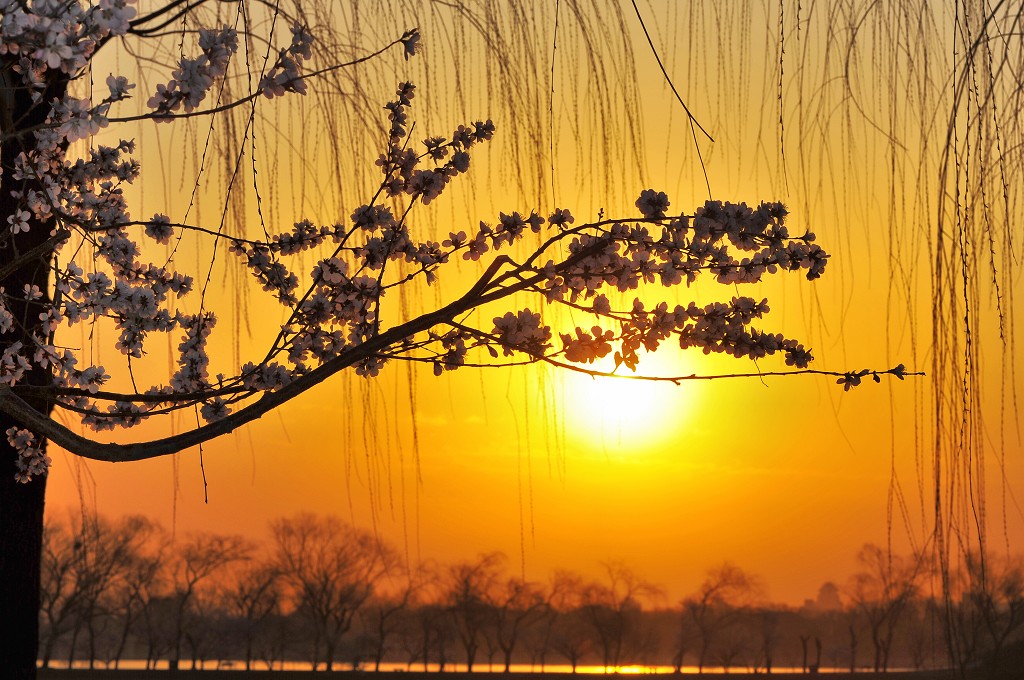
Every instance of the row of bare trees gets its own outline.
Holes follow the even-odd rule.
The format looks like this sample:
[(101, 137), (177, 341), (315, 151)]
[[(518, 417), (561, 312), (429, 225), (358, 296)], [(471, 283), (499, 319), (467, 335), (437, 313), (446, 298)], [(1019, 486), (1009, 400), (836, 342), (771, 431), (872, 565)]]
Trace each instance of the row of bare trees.
[(224, 659), (240, 659), (246, 667), (279, 667), (286, 661), (303, 661), (317, 668), (334, 669), (341, 663), (377, 669), (385, 662), (443, 670), (457, 663), (471, 670), (484, 664), (509, 670), (513, 663), (605, 666), (662, 665), (772, 670), (783, 666), (814, 670), (821, 667), (889, 669), (1011, 664), (1019, 658), (1024, 641), (1024, 568), (1019, 561), (970, 559), (961, 568), (951, 601), (934, 596), (933, 570), (922, 556), (900, 556), (870, 544), (859, 552), (860, 569), (843, 588), (829, 582), (800, 608), (769, 605), (759, 578), (728, 562), (708, 571), (699, 588), (672, 607), (661, 591), (621, 563), (605, 564), (603, 579), (591, 580), (570, 571), (558, 571), (543, 585), (509, 573), (504, 557), (496, 552), (453, 565), (426, 565), (410, 572), (401, 556), (377, 537), (332, 517), (304, 515), (272, 521), (268, 546), (239, 537), (203, 534), (175, 538), (149, 518), (129, 517), (113, 521), (98, 516), (78, 515), (49, 521), (45, 530), (40, 628), (42, 664), (85, 662), (116, 667), (125, 659), (143, 659), (150, 668), (165, 658), (174, 669), (186, 661), (196, 668)]

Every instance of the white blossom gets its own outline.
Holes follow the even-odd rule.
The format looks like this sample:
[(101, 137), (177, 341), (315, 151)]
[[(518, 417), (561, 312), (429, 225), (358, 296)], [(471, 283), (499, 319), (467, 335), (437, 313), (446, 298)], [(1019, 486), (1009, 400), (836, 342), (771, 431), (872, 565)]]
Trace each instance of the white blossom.
[(18, 458), (15, 462), (16, 469), (15, 478), (19, 483), (28, 483), (34, 476), (47, 476), (49, 469), (52, 460), (43, 452), (42, 446), (34, 433), (28, 430), (16, 427), (10, 427), (5, 432), (8, 442), (18, 452)]

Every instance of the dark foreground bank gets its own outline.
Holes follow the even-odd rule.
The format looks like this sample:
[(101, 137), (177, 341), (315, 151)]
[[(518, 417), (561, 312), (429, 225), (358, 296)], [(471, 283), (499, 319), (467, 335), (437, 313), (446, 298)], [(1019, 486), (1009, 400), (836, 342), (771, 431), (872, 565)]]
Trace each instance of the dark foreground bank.
[[(173, 671), (161, 670), (93, 670), (39, 669), (38, 680), (228, 680), (236, 678), (250, 680), (307, 680), (311, 678), (335, 678), (339, 680), (379, 680), (390, 677), (394, 680), (500, 680), (596, 680), (608, 678), (627, 680), (638, 674), (617, 674), (613, 675), (553, 673), (458, 673), (454, 672), (436, 673), (410, 672), (377, 673), (353, 671), (302, 671), (186, 670)], [(797, 673), (778, 673), (772, 674), (739, 672), (721, 673), (707, 673), (701, 676), (692, 673), (676, 674), (657, 674), (663, 680), (670, 680), (675, 677), (695, 678), (699, 677), (724, 678), (731, 680), (764, 680), (771, 677), (794, 680), (819, 678), (823, 680), (961, 680), (961, 676), (951, 671), (880, 672), (849, 672), (822, 673), (816, 675)]]

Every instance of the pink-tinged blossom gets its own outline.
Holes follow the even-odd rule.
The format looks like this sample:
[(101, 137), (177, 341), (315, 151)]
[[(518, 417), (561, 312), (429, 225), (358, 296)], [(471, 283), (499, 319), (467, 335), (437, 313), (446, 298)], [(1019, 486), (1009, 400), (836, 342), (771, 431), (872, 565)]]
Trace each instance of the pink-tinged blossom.
[[(82, 423), (99, 431), (140, 423), (153, 410), (181, 408), (186, 401), (175, 395), (196, 393), (205, 419), (223, 418), (235, 397), (202, 397), (212, 389), (206, 344), (215, 320), (212, 314), (187, 315), (170, 311), (170, 295), (183, 296), (193, 288), (192, 277), (143, 261), (134, 226), (141, 226), (146, 237), (167, 245), (176, 231), (163, 213), (140, 223), (130, 217), (123, 187), (139, 177), (133, 142), (122, 140), (115, 146), (94, 145), (72, 158), (68, 142), (87, 140), (107, 125), (110, 106), (129, 97), (134, 86), (124, 75), (107, 75), (106, 93), (98, 104), (68, 96), (42, 101), (54, 69), (78, 78), (99, 43), (128, 31), (136, 11), (128, 0), (10, 3), (0, 0), (0, 54), (10, 55), (22, 90), (49, 113), (45, 125), (33, 131), (33, 142), (7, 168), (17, 182), (5, 231), (16, 236), (39, 223), (88, 233), (97, 262), (89, 272), (61, 256), (62, 270), (53, 273), (53, 304), (38, 285), (27, 284), (21, 294), (29, 304), (23, 338), (5, 345), (0, 360), (0, 383), (17, 386), (33, 365), (49, 368), (58, 390), (83, 390), (86, 396), (58, 394), (56, 402), (84, 413)], [(433, 241), (418, 241), (387, 207), (368, 205), (353, 212), (357, 232), (343, 225), (318, 227), (305, 220), (263, 241), (227, 241), (262, 286), (291, 310), (290, 324), (264, 364), (246, 364), (239, 375), (215, 380), (227, 393), (274, 390), (379, 333), (379, 300), (394, 282), (383, 277), (385, 263), (398, 259), (430, 284), (455, 249), (477, 259), (490, 250), (487, 240), (478, 233), (469, 242), (465, 233), (445, 248)], [(56, 348), (51, 337), (62, 328), (103, 318), (114, 324), (117, 350), (130, 357), (144, 357), (149, 335), (181, 330), (178, 365), (169, 385), (154, 387), (144, 393), (167, 396), (164, 403), (121, 401), (101, 407), (91, 398), (109, 377), (101, 365), (80, 369), (74, 350)], [(391, 142), (379, 165), (384, 176), (381, 188), (388, 194), (411, 193), (427, 203), (437, 197), (452, 178), (469, 170), (469, 147), (494, 135), (491, 121), (460, 127), (458, 138), (426, 137), (427, 155), (421, 159), (405, 142), (415, 90), (411, 83), (401, 83), (389, 108)], [(163, 120), (199, 109), (218, 79), (226, 76), (238, 42), (234, 28), (199, 29), (199, 55), (182, 55), (168, 80), (157, 85), (148, 103)], [(261, 84), (267, 97), (305, 89), (301, 65), (312, 56), (313, 38), (303, 26), (293, 26), (291, 44), (280, 52)], [(338, 250), (314, 266), (309, 290), (298, 295), (299, 278), (285, 257), (333, 242)], [(479, 338), (458, 332), (441, 340), (443, 367), (461, 366)], [(373, 356), (356, 364), (356, 372), (371, 378), (379, 372), (387, 357)], [(0, 290), (0, 334), (19, 330)], [(533, 213), (504, 231), (509, 240), (526, 225), (536, 232), (542, 221)], [(44, 471), (29, 452), (18, 480)], [(420, 34), (412, 30), (401, 38), (407, 54), (415, 54)], [(32, 450), (31, 433), (15, 433), (25, 452)], [(425, 158), (437, 163), (437, 167), (422, 167)]]
[(542, 324), (541, 315), (528, 309), (523, 309), (516, 313), (510, 312), (501, 317), (493, 318), (494, 326), (490, 334), (496, 336), (505, 356), (511, 356), (516, 350), (535, 357), (542, 357), (549, 346), (549, 342), (552, 336), (550, 327)]
[(169, 84), (157, 84), (155, 94), (147, 100), (147, 106), (155, 111), (159, 114), (167, 114), (176, 108), (177, 102), (175, 93), (176, 85), (174, 82)]
[(173, 229), (170, 225), (170, 220), (167, 215), (159, 214), (155, 214), (151, 220), (145, 226), (145, 232), (147, 236), (162, 244), (168, 244), (174, 233)]
[(282, 388), (292, 380), (292, 374), (286, 367), (275, 362), (257, 365), (250, 362), (242, 366), (240, 374), (243, 385), (248, 389), (260, 391), (272, 391)]
[(300, 72), (303, 62), (312, 57), (312, 46), (314, 39), (305, 27), (295, 24), (292, 28), (292, 40), (289, 47), (280, 51), (277, 61), (263, 77), (260, 81), (259, 88), (267, 99), (283, 95), (288, 92), (306, 93), (306, 85)]
[(314, 269), (312, 273), (313, 280), (319, 280), (328, 285), (335, 286), (344, 283), (348, 281), (347, 273), (348, 267), (348, 263), (341, 258), (336, 257), (325, 260), (322, 260)]
[(300, 73), (300, 63), (284, 53), (279, 59), (277, 64), (261, 79), (259, 86), (264, 95), (269, 99), (283, 95), (288, 92), (294, 92), (304, 95), (307, 91), (305, 83)]
[(415, 55), (419, 49), (420, 35), (417, 27), (406, 32), (400, 39), (403, 46), (403, 55), (406, 60)]
[(460, 125), (452, 135), (452, 140), (453, 144), (464, 149), (470, 148), (476, 141), (473, 129), (464, 125)]
[(483, 234), (480, 234), (466, 245), (468, 245), (466, 252), (462, 255), (464, 260), (472, 261), (476, 261), (480, 259), (482, 255), (488, 251), (489, 247)]
[(575, 221), (575, 219), (568, 209), (557, 208), (548, 218), (548, 223), (561, 229), (566, 228)]
[(15, 324), (14, 316), (7, 308), (2, 297), (2, 289), (0, 289), (0, 334), (4, 334), (9, 332), (14, 328)]
[(389, 228), (394, 226), (395, 220), (390, 208), (386, 206), (374, 205), (364, 205), (359, 207), (352, 213), (351, 218), (353, 225), (358, 228), (373, 231), (382, 228)]
[(97, 133), (108, 124), (106, 116), (101, 113), (100, 109), (93, 109), (89, 100), (72, 98), (68, 97), (61, 101), (54, 100), (48, 122), (56, 127), (57, 134), (69, 142), (73, 142), (84, 139)]
[(18, 458), (15, 462), (16, 469), (15, 476), (16, 481), (20, 483), (28, 483), (34, 476), (46, 476), (52, 461), (43, 451), (41, 444), (35, 434), (28, 430), (16, 427), (10, 427), (5, 432), (8, 442), (18, 453)]
[(451, 163), (451, 167), (458, 173), (464, 173), (468, 172), (470, 161), (470, 155), (464, 151), (458, 151), (454, 153)]
[(110, 93), (109, 98), (110, 101), (120, 101), (129, 98), (128, 90), (135, 88), (135, 84), (130, 83), (126, 77), (122, 76), (115, 76), (111, 73), (106, 79), (106, 83)]
[(179, 369), (171, 378), (171, 387), (178, 392), (200, 392), (209, 386), (208, 377), (209, 358), (206, 352), (206, 342), (216, 321), (215, 316), (208, 311), (199, 315), (179, 317), (179, 323), (187, 334), (178, 346), (180, 354), (178, 361)]
[(425, 205), (428, 204), (442, 192), (446, 183), (446, 177), (442, 174), (429, 169), (427, 170), (418, 170), (414, 171), (406, 187), (406, 192), (411, 195), (419, 197)]
[(426, 148), (427, 154), (432, 160), (439, 161), (444, 159), (447, 155), (449, 150), (444, 137), (437, 136), (424, 139), (423, 143)]
[(387, 361), (384, 357), (372, 356), (357, 363), (355, 367), (355, 372), (359, 375), (366, 378), (373, 378), (377, 376)]
[(22, 210), (15, 210), (12, 214), (7, 217), (7, 221), (10, 226), (11, 234), (25, 233), (29, 231), (30, 229), (28, 222), (32, 216), (29, 212)]
[(122, 401), (118, 401), (107, 407), (105, 412), (100, 411), (95, 405), (83, 400), (76, 404), (76, 407), (90, 412), (82, 417), (83, 424), (98, 432), (112, 430), (118, 428), (131, 428), (145, 420), (148, 409), (146, 405)]
[(207, 71), (210, 77), (216, 78), (225, 75), (231, 57), (237, 52), (238, 44), (237, 32), (234, 28), (225, 26), (219, 29), (199, 29), (199, 45), (207, 60)]
[(91, 393), (96, 393), (99, 389), (111, 377), (105, 371), (103, 366), (98, 365), (96, 366), (88, 367), (76, 373), (74, 382), (76, 387), (88, 390)]
[(577, 327), (575, 331), (575, 337), (571, 334), (560, 334), (563, 345), (564, 356), (567, 360), (576, 363), (591, 363), (607, 355), (612, 351), (611, 342), (615, 335), (613, 331), (603, 329), (595, 324), (589, 332)]
[(860, 385), (862, 376), (860, 373), (848, 372), (837, 380), (836, 383), (843, 386), (844, 391), (848, 391), (852, 388)]
[(203, 419), (208, 422), (213, 422), (221, 419), (230, 414), (230, 410), (224, 400), (220, 398), (215, 398), (203, 403), (200, 409), (200, 413)]
[(531, 213), (525, 220), (529, 226), (532, 233), (539, 233), (542, 231), (545, 220), (535, 211), (531, 211)]
[(527, 222), (523, 218), (518, 212), (513, 211), (511, 214), (499, 213), (499, 224), (494, 237), (495, 246), (499, 248), (503, 241), (510, 245), (520, 239), (527, 226)]
[(665, 217), (665, 213), (670, 203), (666, 192), (657, 192), (651, 189), (643, 190), (635, 203), (635, 205), (646, 218), (655, 219), (660, 219)]
[(478, 142), (490, 140), (492, 138), (495, 131), (495, 127), (492, 121), (489, 119), (485, 121), (476, 121), (474, 124), (473, 138)]
[(291, 26), (291, 30), (292, 37), (288, 52), (296, 57), (304, 60), (312, 58), (312, 48), (314, 41), (314, 37), (305, 26), (296, 23)]
[(457, 249), (462, 247), (467, 242), (467, 235), (465, 231), (456, 232), (449, 233), (449, 238), (442, 241), (442, 246), (448, 248)]
[(158, 84), (154, 95), (148, 100), (147, 105), (159, 114), (166, 116), (183, 108), (186, 113), (194, 111), (205, 98), (216, 79), (225, 75), (230, 58), (237, 50), (237, 33), (233, 28), (225, 27), (219, 29), (200, 29), (199, 44), (203, 54), (197, 57), (182, 57), (179, 61), (178, 66), (172, 73), (172, 79), (165, 84)]
[(177, 69), (172, 72), (173, 79), (169, 82), (169, 87), (175, 86), (173, 109), (177, 111), (179, 104), (183, 106), (186, 113), (195, 110), (204, 99), (214, 80), (213, 70), (207, 57), (202, 56), (197, 58), (182, 58)]
[(18, 341), (5, 348), (0, 358), (0, 384), (14, 385), (21, 381), (25, 373), (31, 369), (31, 363), (22, 351), (25, 348), (22, 342)]
[(73, 46), (69, 42), (70, 34), (46, 31), (44, 40), (37, 44), (31, 54), (31, 58), (40, 64), (52, 70), (58, 70), (64, 64), (73, 60), (75, 53)]
[(124, 35), (130, 29), (130, 22), (136, 15), (136, 9), (130, 5), (135, 4), (135, 0), (99, 0), (99, 2), (92, 6), (87, 17), (87, 25), (91, 24), (98, 36), (108, 35)]

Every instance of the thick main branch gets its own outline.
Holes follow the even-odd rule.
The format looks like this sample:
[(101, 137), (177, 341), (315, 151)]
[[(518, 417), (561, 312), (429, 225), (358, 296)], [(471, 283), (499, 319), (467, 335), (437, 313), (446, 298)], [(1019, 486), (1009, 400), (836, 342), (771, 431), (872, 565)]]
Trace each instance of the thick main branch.
[[(39, 435), (75, 454), (86, 458), (111, 462), (137, 461), (173, 454), (231, 432), (259, 418), (341, 371), (405, 339), (447, 322), (475, 308), (504, 298), (535, 284), (543, 277), (539, 274), (518, 283), (486, 292), (498, 271), (509, 260), (504, 257), (497, 258), (473, 287), (459, 299), (439, 309), (399, 325), (364, 342), (292, 381), (280, 390), (266, 393), (258, 400), (221, 419), (184, 433), (152, 441), (126, 444), (96, 442), (41, 414), (13, 392), (9, 386), (0, 386), (0, 409)], [(593, 252), (588, 249), (566, 260), (563, 266), (568, 267)]]

